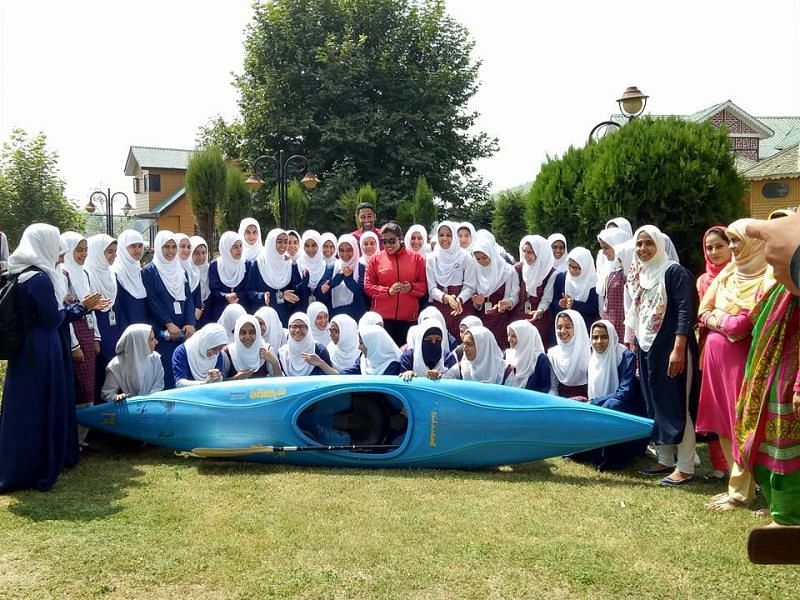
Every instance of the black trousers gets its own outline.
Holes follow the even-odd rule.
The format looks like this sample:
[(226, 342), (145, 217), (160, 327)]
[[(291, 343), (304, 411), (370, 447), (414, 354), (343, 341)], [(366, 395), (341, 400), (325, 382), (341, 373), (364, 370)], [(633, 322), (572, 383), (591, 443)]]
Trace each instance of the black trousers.
[(392, 320), (384, 319), (384, 327), (399, 348), (406, 344), (406, 338), (410, 327), (415, 323), (411, 321)]

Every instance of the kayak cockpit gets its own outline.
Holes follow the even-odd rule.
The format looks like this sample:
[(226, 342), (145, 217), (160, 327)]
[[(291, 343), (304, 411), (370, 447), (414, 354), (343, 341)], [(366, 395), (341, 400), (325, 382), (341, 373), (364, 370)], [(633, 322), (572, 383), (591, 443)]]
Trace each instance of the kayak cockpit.
[[(299, 415), (296, 422), (301, 433), (311, 441), (323, 445), (373, 446), (378, 445), (401, 446), (409, 432), (408, 417), (403, 403), (396, 397), (390, 394), (374, 391), (359, 391), (357, 392), (342, 392), (316, 401), (305, 407)], [(372, 450), (372, 454), (394, 452), (394, 448)]]

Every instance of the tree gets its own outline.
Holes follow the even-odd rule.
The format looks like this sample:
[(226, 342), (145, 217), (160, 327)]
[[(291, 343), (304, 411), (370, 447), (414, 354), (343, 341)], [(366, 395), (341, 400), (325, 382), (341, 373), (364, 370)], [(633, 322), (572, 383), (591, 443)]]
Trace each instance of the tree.
[(414, 196), (414, 223), (423, 225), (428, 230), (437, 218), (437, 208), (434, 201), (433, 192), (425, 177), (422, 176), (418, 178), (417, 185)]
[(242, 161), (242, 155), (243, 125), (238, 119), (228, 123), (220, 114), (208, 121), (206, 125), (200, 127), (196, 141), (196, 146), (201, 148), (214, 147), (219, 148), (226, 160), (249, 165), (248, 161)]
[(185, 182), (187, 198), (197, 221), (200, 236), (209, 241), (212, 246), (215, 244), (214, 225), (217, 207), (224, 203), (227, 183), (227, 166), (219, 149), (215, 147), (210, 147), (199, 150), (192, 155), (186, 171)]
[(253, 214), (253, 202), (252, 195), (246, 183), (246, 178), (244, 174), (238, 167), (230, 165), (227, 167), (226, 186), (226, 191), (217, 208), (217, 223), (221, 231), (237, 230), (242, 219)]
[(47, 149), (46, 134), (40, 133), (31, 139), (23, 129), (15, 128), (12, 132), (9, 141), (4, 143), (0, 157), (0, 209), (3, 230), (6, 234), (11, 248), (17, 245), (25, 228), (32, 223), (42, 222), (54, 225), (62, 231), (72, 230), (83, 231), (86, 217), (66, 199), (64, 192), (65, 184), (59, 173), (57, 153)]
[(492, 230), (498, 242), (512, 253), (516, 251), (520, 241), (527, 232), (526, 223), (521, 217), (524, 213), (526, 203), (524, 194), (519, 191), (507, 191), (500, 194), (495, 201), (492, 225)]
[[(307, 222), (309, 207), (309, 199), (301, 183), (295, 179), (289, 182), (287, 190), (287, 207), (288, 223), (289, 229), (293, 229), (301, 232), (307, 228)], [(273, 191), (271, 203), (275, 221), (280, 223), (280, 208), (278, 190), (277, 185)]]
[(413, 196), (418, 176), (424, 175), (443, 200), (455, 205), (467, 198), (487, 197), (487, 187), (476, 174), (474, 162), (495, 152), (497, 142), (483, 133), (472, 133), (477, 114), (467, 108), (478, 87), (478, 62), (470, 59), (474, 43), (465, 28), (446, 14), (443, 0), (279, 0), (255, 5), (255, 16), (246, 33), (244, 70), (236, 79), (244, 129), (243, 156), (254, 157), (269, 149), (303, 154), (310, 159), (312, 169), (321, 176), (320, 204), (334, 207), (347, 188), (328, 189), (327, 181), (348, 164), (354, 171), (349, 186), (371, 181), (381, 198), (378, 221), (394, 217), (398, 203)]

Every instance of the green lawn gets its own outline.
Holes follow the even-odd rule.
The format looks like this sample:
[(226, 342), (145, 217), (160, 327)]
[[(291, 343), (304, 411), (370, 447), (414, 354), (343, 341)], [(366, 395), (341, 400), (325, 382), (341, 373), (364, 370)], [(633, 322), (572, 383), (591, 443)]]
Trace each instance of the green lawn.
[(794, 568), (753, 566), (747, 561), (745, 543), (749, 528), (763, 523), (744, 510), (718, 515), (702, 509), (708, 496), (723, 489), (721, 484), (700, 483), (681, 489), (663, 489), (632, 471), (603, 475), (586, 466), (556, 459), (509, 468), (482, 471), (334, 470), (183, 459), (163, 449), (108, 443), (85, 455), (78, 469), (64, 475), (51, 493), (24, 492), (0, 497), (0, 598), (462, 598), (628, 598), (795, 597), (799, 572)]

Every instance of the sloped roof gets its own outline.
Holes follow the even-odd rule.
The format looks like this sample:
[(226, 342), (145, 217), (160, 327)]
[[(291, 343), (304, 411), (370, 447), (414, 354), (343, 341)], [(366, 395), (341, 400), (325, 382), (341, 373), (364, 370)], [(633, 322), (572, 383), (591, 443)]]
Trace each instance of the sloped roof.
[(135, 174), (137, 164), (141, 168), (153, 168), (187, 170), (188, 162), (195, 151), (188, 149), (160, 148), (156, 147), (136, 146), (131, 146), (129, 152), (124, 169), (125, 175), (131, 176)]
[(741, 174), (748, 180), (763, 179), (780, 179), (788, 177), (800, 177), (800, 144), (797, 144), (759, 162)]
[(749, 159), (738, 154), (736, 154), (734, 158), (737, 173), (741, 174), (745, 171), (751, 168), (757, 164), (757, 162)]
[(160, 215), (167, 209), (185, 195), (186, 189), (185, 187), (182, 187), (168, 197), (166, 198), (152, 209), (152, 214)]
[(772, 137), (759, 141), (759, 154), (760, 158), (767, 158), (788, 147), (800, 141), (800, 139), (792, 140), (786, 138), (794, 131), (800, 132), (800, 116), (793, 117), (756, 117), (763, 123), (772, 129), (776, 134)]

